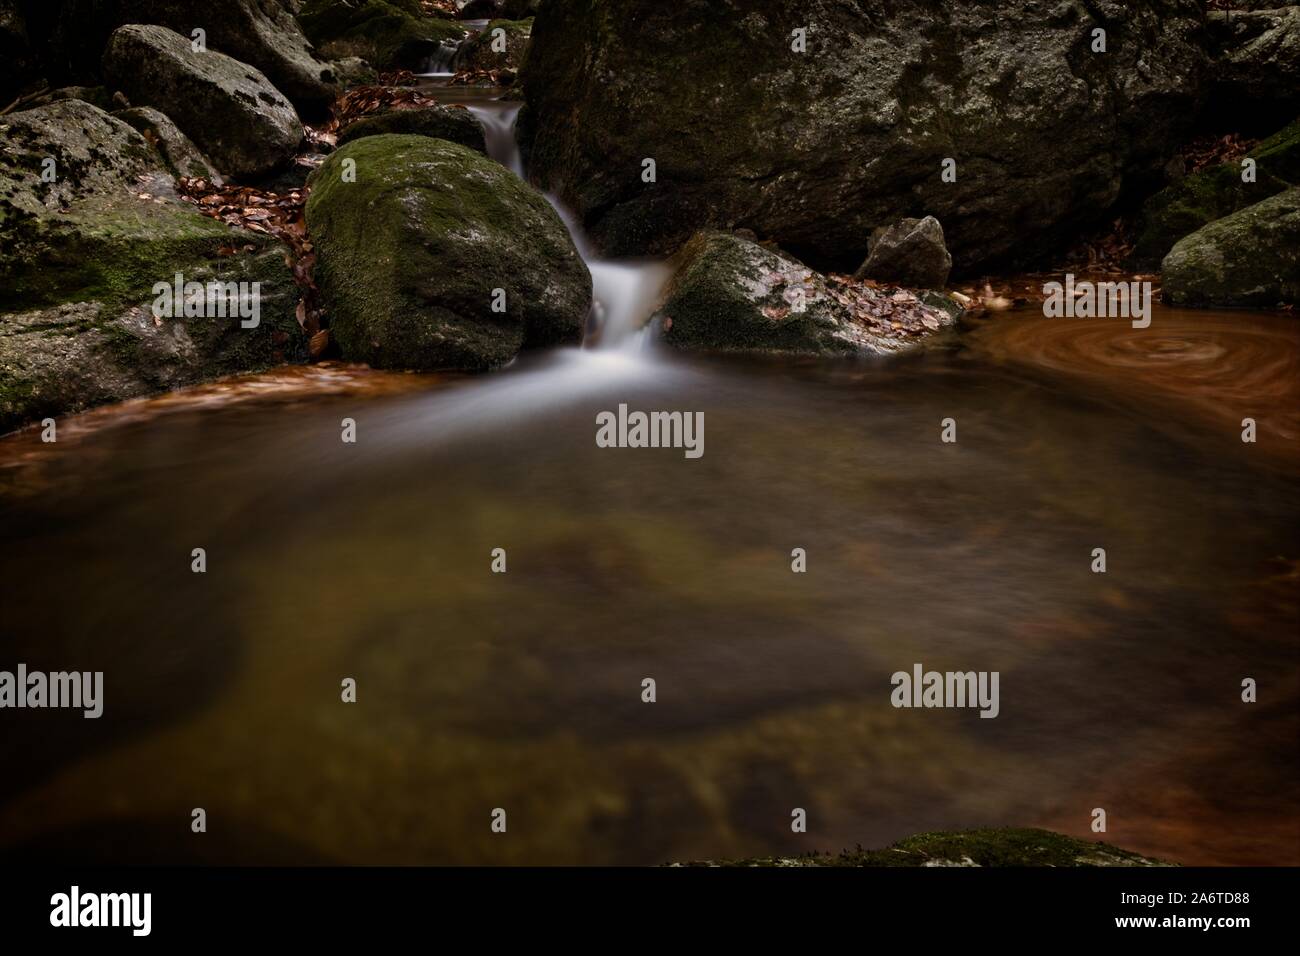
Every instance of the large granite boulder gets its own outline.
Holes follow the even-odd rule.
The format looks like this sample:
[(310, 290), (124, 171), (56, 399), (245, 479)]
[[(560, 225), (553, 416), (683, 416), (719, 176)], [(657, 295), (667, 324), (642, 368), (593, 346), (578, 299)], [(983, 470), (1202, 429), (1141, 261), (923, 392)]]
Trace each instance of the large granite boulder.
[(152, 106), (169, 115), (221, 171), (237, 179), (266, 175), (289, 163), (303, 138), (303, 126), (292, 104), (257, 69), (211, 49), (196, 52), (189, 40), (162, 26), (131, 24), (115, 30), (104, 53), (104, 73), (111, 84), (125, 93), (133, 106)]
[[(942, 4), (908, 0), (606, 0), (555, 0), (541, 5), (522, 77), (527, 104), (519, 122), (533, 180), (558, 194), (576, 211), (599, 248), (610, 253), (670, 252), (700, 226), (747, 227), (817, 264), (852, 269), (863, 260), (872, 230), (906, 216), (937, 216), (958, 269), (1045, 255), (1105, 218), (1128, 177), (1151, 174), (1194, 119), (1206, 71), (1202, 10), (1196, 0), (1138, 0), (1128, 3), (957, 0)], [(1093, 52), (1097, 29), (1105, 31), (1105, 52)], [(945, 159), (955, 161), (955, 182), (943, 177)], [(655, 161), (655, 181), (642, 178), (647, 158)]]

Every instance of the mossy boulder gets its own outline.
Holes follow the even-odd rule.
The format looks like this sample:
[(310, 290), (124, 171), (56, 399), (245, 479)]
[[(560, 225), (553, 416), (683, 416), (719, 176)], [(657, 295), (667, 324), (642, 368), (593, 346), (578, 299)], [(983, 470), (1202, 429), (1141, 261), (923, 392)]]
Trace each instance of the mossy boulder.
[[(676, 270), (657, 315), (666, 343), (686, 350), (772, 352), (821, 355), (878, 354), (896, 352), (913, 344), (884, 333), (884, 327), (875, 327), (849, 304), (854, 298), (833, 288), (827, 279), (788, 255), (728, 232), (705, 230), (695, 235), (676, 256)], [(952, 326), (953, 316), (910, 296), (908, 306), (919, 316), (924, 315), (933, 331)], [(877, 298), (876, 290), (860, 285), (855, 294), (860, 298)]]
[[(332, 335), (346, 358), (385, 368), (482, 370), (509, 362), (521, 348), (579, 341), (591, 301), (591, 278), (559, 217), (544, 197), (499, 165), (462, 145), (423, 136), (388, 134), (355, 139), (332, 154), (312, 178), (305, 219), (318, 256), (316, 277), (328, 307)], [(343, 170), (355, 163), (355, 182), (346, 181)]]
[[(1124, 4), (924, 2), (848, 3), (837, 0), (643, 0), (553, 0), (540, 6), (521, 77), (527, 106), (520, 115), (520, 138), (531, 178), (574, 210), (598, 249), (611, 254), (671, 253), (698, 228), (750, 229), (822, 269), (852, 270), (864, 261), (873, 229), (905, 217), (936, 216), (959, 271), (1000, 263), (1040, 261), (1106, 218), (1127, 183), (1150, 176), (1167, 162), (1168, 145), (1191, 128), (1209, 66), (1202, 42), (1204, 14), (1196, 0), (1138, 0)], [(1107, 30), (1107, 54), (1091, 53), (1092, 30)], [(641, 176), (647, 157), (657, 163), (654, 183)], [(795, 28), (807, 28), (805, 53), (796, 49)], [(955, 181), (944, 180), (944, 160), (955, 159)]]
[(1256, 161), (1255, 182), (1243, 182), (1241, 162), (1222, 164), (1187, 175), (1154, 195), (1144, 204), (1138, 227), (1134, 258), (1139, 268), (1156, 268), (1178, 240), (1207, 224), (1276, 194), (1300, 181), (1300, 120), (1256, 145), (1247, 155)]
[(464, 107), (440, 105), (411, 109), (399, 109), (366, 116), (347, 125), (338, 136), (337, 143), (340, 147), (354, 140), (373, 135), (394, 134), (420, 135), (451, 141), (486, 155), (486, 146), (483, 128), (475, 116)]
[(1144, 867), (1174, 865), (1097, 841), (1085, 841), (1047, 830), (1030, 828), (987, 828), (978, 830), (925, 833), (910, 837), (883, 849), (866, 851), (860, 847), (835, 855), (815, 854), (793, 857), (774, 857), (724, 862), (706, 861), (689, 865), (724, 866), (906, 867)]
[(417, 0), (307, 0), (299, 14), (299, 19), (306, 34), (324, 55), (332, 57), (359, 56), (380, 70), (399, 69), (420, 70), (424, 64), (444, 42), (459, 42), (467, 35), (466, 28), (454, 20), (425, 16)]
[(197, 53), (186, 38), (162, 26), (133, 24), (118, 28), (113, 34), (104, 53), (104, 72), (111, 83), (126, 94), (133, 106), (152, 106), (169, 115), (222, 172), (237, 179), (263, 176), (289, 164), (303, 138), (303, 126), (292, 104), (255, 68), (212, 50)]
[[(267, 236), (234, 230), (175, 198), (172, 179), (147, 141), (127, 124), (82, 101), (69, 100), (0, 118), (0, 133), (9, 148), (0, 154), (0, 244), (7, 252), (0, 260), (0, 432), (35, 420), (306, 356), (295, 314), (298, 292), (282, 245)], [(179, 272), (186, 282), (257, 282), (257, 326), (244, 328), (238, 316), (177, 318), (153, 315), (156, 283), (172, 283)]]
[(1175, 305), (1268, 307), (1300, 301), (1300, 187), (1295, 187), (1209, 224), (1178, 242), (1162, 262), (1164, 300)]

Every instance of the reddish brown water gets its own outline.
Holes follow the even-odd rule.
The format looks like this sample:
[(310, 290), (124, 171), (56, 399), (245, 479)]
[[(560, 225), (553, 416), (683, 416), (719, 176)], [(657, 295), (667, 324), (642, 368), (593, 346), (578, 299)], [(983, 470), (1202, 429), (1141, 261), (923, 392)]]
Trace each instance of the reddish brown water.
[[(85, 860), (331, 861), (377, 863), (648, 863), (882, 844), (920, 830), (1039, 824), (1086, 837), (1093, 807), (1107, 809), (1109, 842), (1188, 863), (1300, 863), (1299, 493), (1296, 470), (1298, 322), (1290, 316), (1160, 311), (1145, 332), (1120, 322), (996, 317), (968, 336), (963, 348), (889, 362), (704, 361), (603, 354), (538, 357), (489, 378), (449, 380), (338, 368), (280, 372), (99, 412), (64, 424), (54, 447), (28, 432), (0, 440), (1, 667), (104, 670), (106, 715), (96, 722), (68, 712), (3, 712), (0, 847)], [(928, 668), (1000, 671), (1002, 714), (891, 708), (889, 674), (920, 661)], [(706, 453), (596, 448), (595, 414), (618, 405), (705, 412)], [(207, 809), (210, 834), (189, 833), (190, 808)], [(1239, 441), (1242, 416), (1259, 418), (1259, 443)], [(790, 573), (791, 548), (808, 549), (809, 573)], [(809, 833), (790, 833), (791, 808), (808, 809)], [(1090, 574), (1090, 550), (1107, 548), (1108, 574)], [(1259, 704), (1239, 701), (1245, 676), (1260, 681)], [(358, 704), (340, 703), (339, 681), (357, 678)], [(492, 548), (508, 549), (508, 573), (489, 573)], [(958, 420), (958, 444), (938, 442), (944, 417)], [(207, 548), (208, 573), (190, 573), (190, 550)], [(358, 444), (339, 441), (342, 417), (357, 419)], [(508, 834), (489, 833), (495, 807), (508, 809)], [(658, 702), (641, 703), (642, 678), (657, 679)]]

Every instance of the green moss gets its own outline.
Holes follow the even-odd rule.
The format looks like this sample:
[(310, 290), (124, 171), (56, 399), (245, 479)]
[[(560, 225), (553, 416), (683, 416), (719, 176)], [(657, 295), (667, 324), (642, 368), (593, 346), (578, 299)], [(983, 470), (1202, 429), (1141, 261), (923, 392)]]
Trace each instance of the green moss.
[(922, 833), (879, 850), (864, 850), (860, 847), (835, 856), (815, 854), (792, 858), (768, 858), (727, 862), (724, 866), (767, 866), (790, 865), (868, 867), (910, 867), (944, 865), (957, 865), (989, 867), (1061, 867), (1170, 865), (1100, 842), (1087, 842), (1042, 829), (992, 828), (966, 831)]
[[(542, 197), (497, 164), (464, 147), (442, 140), (415, 135), (385, 134), (353, 140), (334, 153), (314, 175), (306, 212), (307, 226), (318, 251), (317, 278), (331, 310), (331, 328), (346, 357), (383, 367), (484, 369), (506, 362), (523, 345), (577, 340), (590, 300), (590, 279), (556, 213)], [(505, 313), (491, 310), (492, 289), (506, 290)], [(356, 182), (343, 181), (341, 168), (347, 159), (355, 162)]]
[(1256, 161), (1256, 182), (1243, 183), (1241, 162), (1226, 163), (1190, 174), (1151, 197), (1143, 207), (1134, 255), (1139, 268), (1158, 268), (1163, 259), (1178, 241), (1210, 223), (1278, 194), (1291, 185), (1300, 184), (1300, 119), (1255, 145), (1246, 155)]

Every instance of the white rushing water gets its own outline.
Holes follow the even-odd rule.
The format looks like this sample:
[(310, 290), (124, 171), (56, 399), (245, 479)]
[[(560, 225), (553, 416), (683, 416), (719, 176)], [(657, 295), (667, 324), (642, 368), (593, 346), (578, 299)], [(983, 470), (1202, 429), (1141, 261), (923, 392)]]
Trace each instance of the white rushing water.
[[(560, 215), (591, 274), (593, 283), (592, 321), (589, 325), (591, 342), (604, 349), (646, 350), (651, 341), (646, 322), (653, 312), (672, 272), (667, 261), (651, 259), (605, 259), (595, 253), (575, 217), (555, 197), (548, 194), (547, 198)], [(489, 156), (522, 178), (524, 174), (522, 159), (514, 133), (521, 103), (492, 99), (466, 104), (483, 126)]]
[[(495, 427), (503, 427), (574, 404), (608, 395), (612, 404), (633, 390), (670, 384), (684, 387), (696, 374), (683, 365), (662, 361), (651, 346), (653, 332), (647, 326), (672, 270), (665, 260), (607, 260), (595, 254), (576, 220), (553, 196), (547, 196), (568, 230), (593, 279), (593, 304), (583, 349), (566, 348), (520, 360), (520, 365), (448, 392), (435, 392), (420, 402), (414, 415), (408, 407), (394, 412), (392, 420), (372, 421), (371, 442), (395, 451), (479, 435)], [(446, 100), (465, 104), (482, 124), (489, 156), (523, 179), (523, 163), (515, 137), (515, 124), (522, 104), (469, 88)]]

